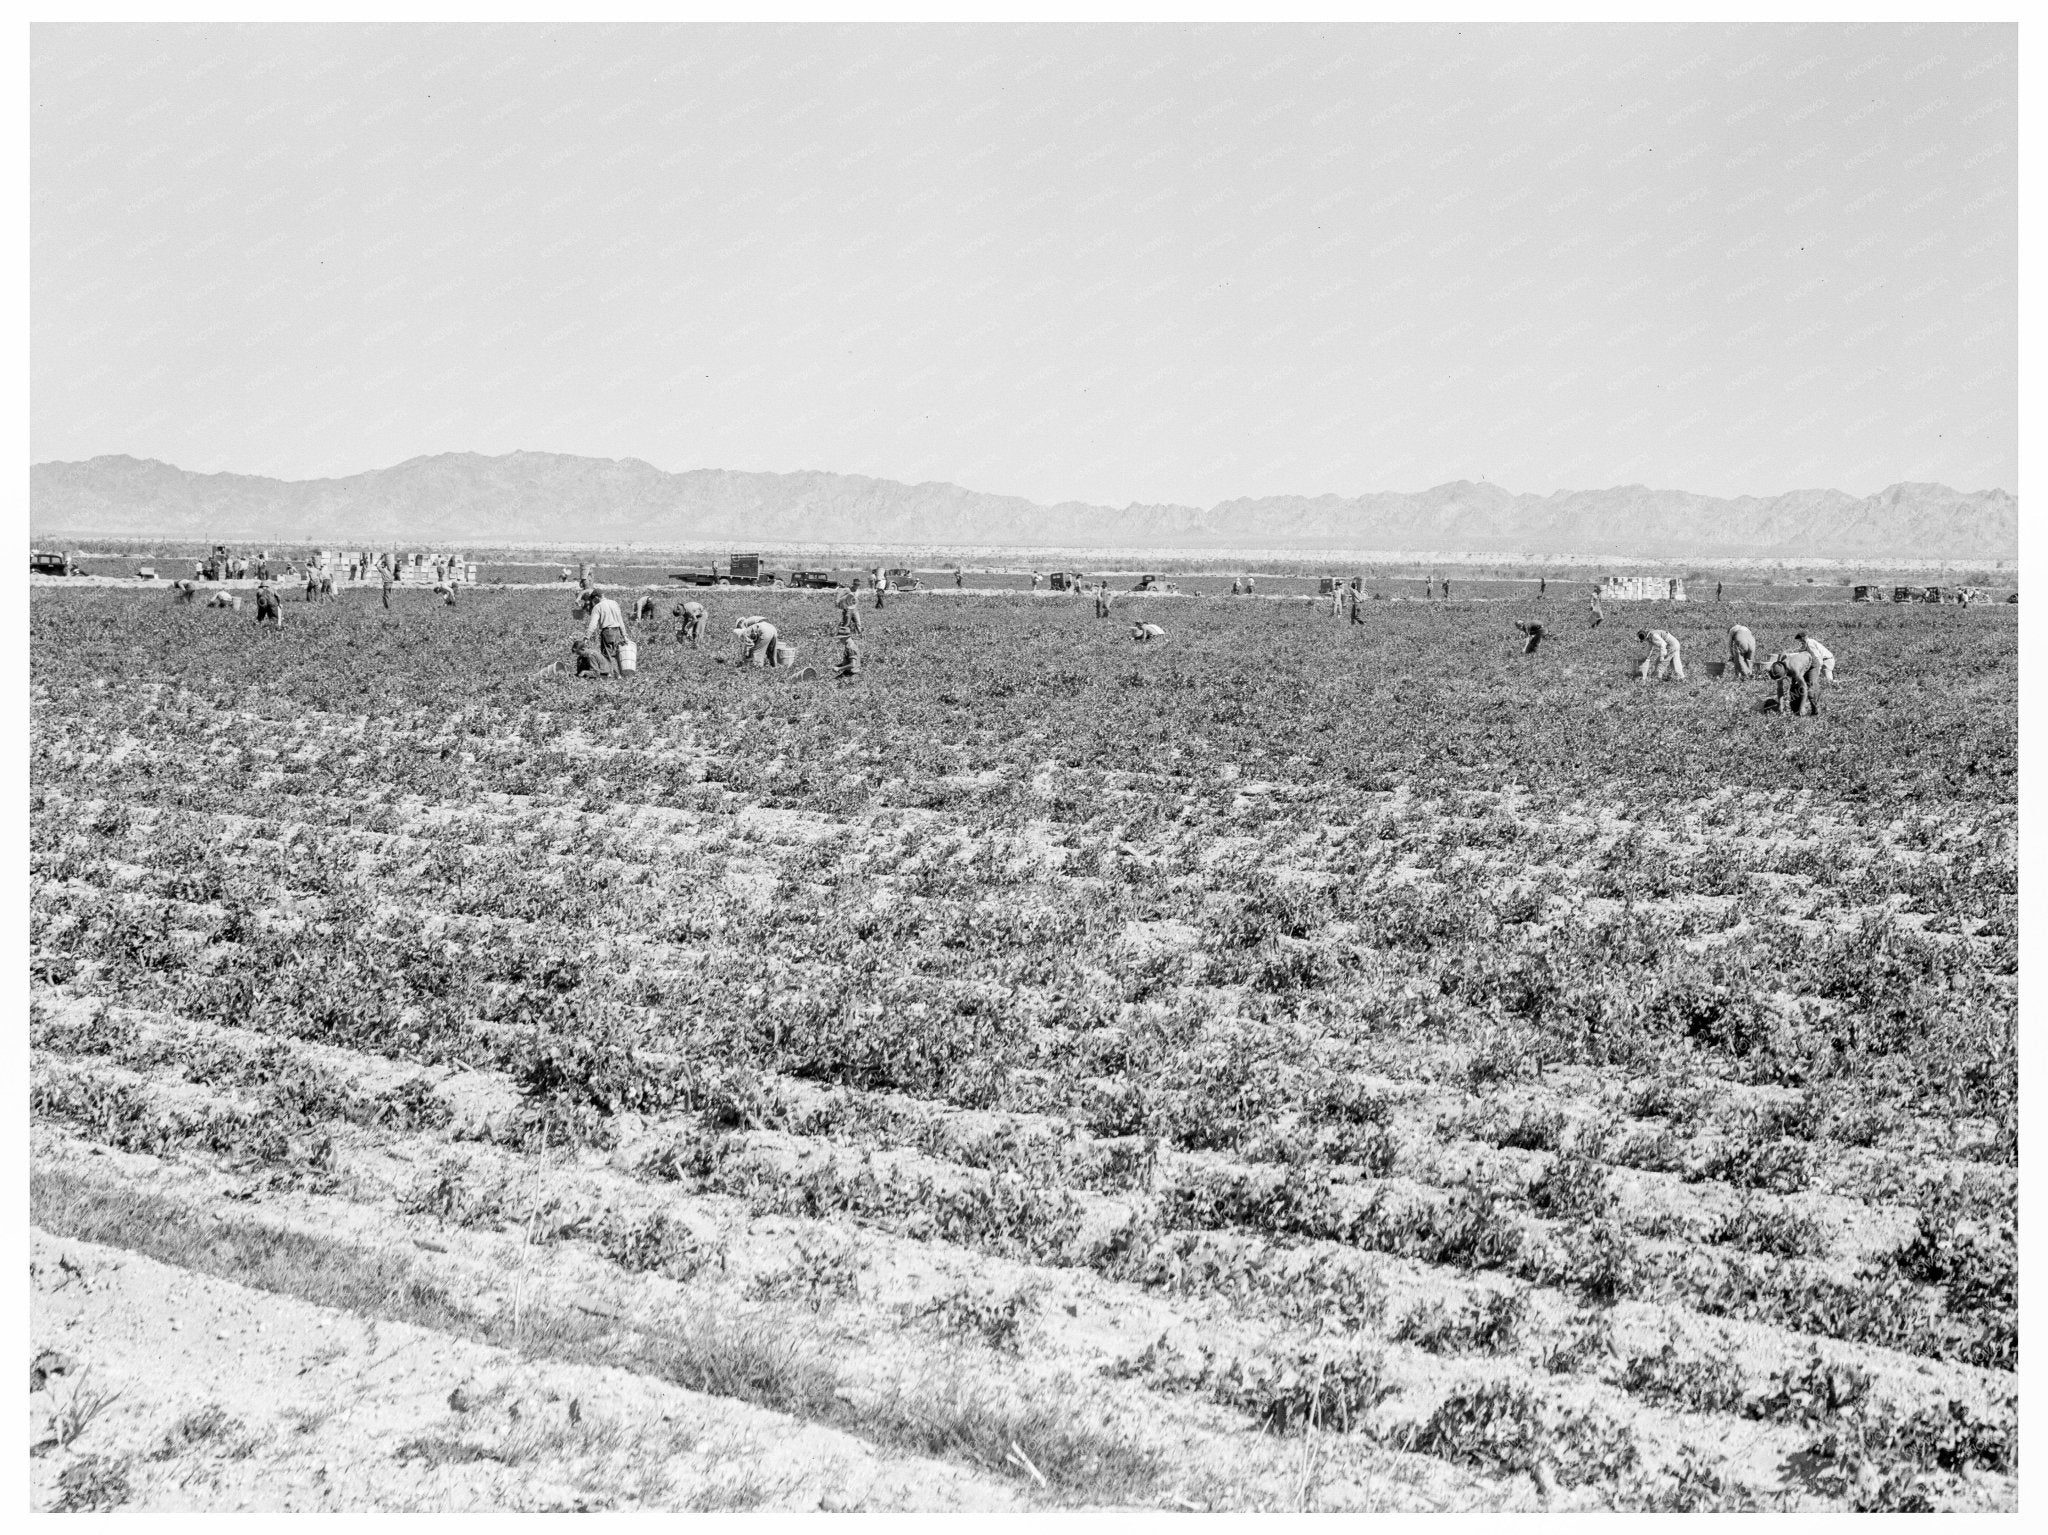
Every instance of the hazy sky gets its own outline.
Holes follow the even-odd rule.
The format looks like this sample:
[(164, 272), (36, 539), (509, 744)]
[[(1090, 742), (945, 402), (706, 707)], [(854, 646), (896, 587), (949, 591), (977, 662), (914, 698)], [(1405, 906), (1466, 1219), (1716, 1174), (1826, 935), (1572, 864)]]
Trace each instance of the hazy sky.
[(32, 41), (32, 453), (37, 460), (119, 453), (288, 477), (350, 473), (440, 451), (530, 449), (647, 460), (664, 468), (825, 469), (1104, 504), (1417, 488), (1465, 477), (1536, 492), (1637, 482), (1727, 495), (1826, 485), (1862, 494), (1908, 478), (2016, 490), (2016, 31), (1993, 27), (576, 28), (38, 26)]

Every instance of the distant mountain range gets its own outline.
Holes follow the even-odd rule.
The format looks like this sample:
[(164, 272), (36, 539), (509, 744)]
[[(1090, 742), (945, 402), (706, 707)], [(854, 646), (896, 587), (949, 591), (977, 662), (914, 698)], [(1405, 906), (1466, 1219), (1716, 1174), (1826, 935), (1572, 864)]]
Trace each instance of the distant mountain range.
[(1135, 504), (1117, 509), (1069, 502), (1049, 506), (938, 482), (917, 484), (821, 472), (778, 474), (705, 469), (670, 474), (644, 462), (518, 451), (497, 456), (447, 452), (344, 478), (292, 481), (228, 473), (204, 474), (122, 455), (36, 464), (31, 469), (31, 528), (48, 533), (214, 541), (401, 540), (415, 544), (678, 544), (694, 542), (1158, 548), (1282, 548), (1555, 555), (2005, 559), (2017, 557), (2017, 499), (2003, 490), (1960, 492), (1937, 484), (1901, 483), (1863, 499), (1828, 489), (1729, 499), (1637, 486), (1533, 495), (1464, 480), (1416, 492), (1244, 498), (1207, 508)]

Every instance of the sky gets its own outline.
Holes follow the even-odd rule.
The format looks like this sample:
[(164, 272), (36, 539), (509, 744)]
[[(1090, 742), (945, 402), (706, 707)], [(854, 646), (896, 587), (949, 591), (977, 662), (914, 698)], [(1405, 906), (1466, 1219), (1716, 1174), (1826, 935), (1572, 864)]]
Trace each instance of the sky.
[(442, 451), (552, 450), (687, 469), (826, 470), (1105, 505), (1420, 489), (1465, 478), (1536, 493), (1637, 483), (1726, 496), (1825, 486), (1864, 495), (1905, 479), (2017, 491), (2016, 31), (2012, 26), (503, 27), (37, 26), (31, 37), (31, 456), (39, 461), (124, 453), (199, 469), (301, 478), (355, 473)]

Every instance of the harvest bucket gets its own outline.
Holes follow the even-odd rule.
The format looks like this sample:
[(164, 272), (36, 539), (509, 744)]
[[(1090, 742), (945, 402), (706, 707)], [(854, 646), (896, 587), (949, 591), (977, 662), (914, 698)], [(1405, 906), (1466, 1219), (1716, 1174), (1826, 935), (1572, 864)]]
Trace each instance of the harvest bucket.
[(620, 663), (622, 671), (630, 673), (637, 671), (637, 647), (634, 641), (629, 639), (622, 641), (620, 648)]
[(779, 667), (792, 666), (796, 652), (793, 646), (785, 642), (778, 640), (775, 644), (773, 657), (775, 665)]

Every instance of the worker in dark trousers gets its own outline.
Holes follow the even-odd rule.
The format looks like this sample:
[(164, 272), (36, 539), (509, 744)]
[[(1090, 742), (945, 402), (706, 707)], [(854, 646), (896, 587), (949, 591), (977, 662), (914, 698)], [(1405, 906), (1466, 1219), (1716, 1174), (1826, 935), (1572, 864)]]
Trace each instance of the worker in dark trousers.
[(1362, 587), (1362, 580), (1354, 578), (1349, 587), (1349, 621), (1351, 625), (1363, 625), (1365, 621), (1362, 611), (1365, 597)]
[(1547, 578), (1543, 577), (1539, 577), (1539, 601), (1547, 597)]
[(884, 606), (888, 580), (878, 568), (873, 574), (875, 594), (875, 607), (879, 612)]
[(1715, 591), (1715, 600), (1718, 604), (1722, 601), (1723, 587), (1723, 583), (1717, 581)]
[(1809, 651), (1796, 651), (1772, 657), (1767, 674), (1776, 682), (1776, 697), (1770, 702), (1779, 712), (1783, 712), (1788, 685), (1791, 697), (1791, 713), (1818, 715), (1818, 698), (1821, 669), (1820, 663)]
[(858, 608), (857, 592), (853, 586), (841, 591), (836, 601), (839, 614), (838, 632), (843, 635), (862, 633), (862, 622)]
[(1604, 621), (1604, 612), (1596, 589), (1593, 596), (1589, 599), (1590, 617), (1590, 627), (1596, 629), (1601, 626)]
[(1756, 642), (1752, 631), (1744, 625), (1735, 625), (1729, 630), (1728, 649), (1729, 666), (1742, 678), (1748, 679), (1754, 676), (1756, 668)]
[(840, 653), (835, 675), (840, 679), (858, 677), (861, 672), (861, 653), (853, 634), (841, 632), (840, 637)]
[(702, 604), (694, 600), (686, 600), (676, 605), (672, 610), (672, 616), (680, 619), (681, 623), (677, 635), (677, 643), (688, 643), (693, 648), (700, 648), (700, 640), (706, 617), (706, 610)]
[(280, 630), (282, 626), (282, 604), (277, 594), (266, 580), (259, 582), (255, 595), (255, 618), (259, 625), (267, 621)]
[(1531, 655), (1537, 653), (1539, 647), (1546, 634), (1544, 627), (1540, 622), (1518, 623), (1514, 627), (1525, 636), (1524, 655)]
[(1444, 578), (1442, 582), (1442, 596), (1444, 600), (1450, 600), (1451, 584), (1448, 578)]
[(1106, 577), (1097, 583), (1094, 611), (1097, 618), (1105, 618), (1111, 615), (1111, 597)]
[(172, 583), (173, 601), (177, 603), (189, 603), (195, 600), (197, 593), (197, 588), (194, 582), (188, 579), (182, 579)]
[(587, 589), (588, 618), (585, 640), (597, 642), (601, 658), (607, 667), (609, 676), (622, 679), (624, 675), (622, 648), (625, 641), (625, 619), (618, 603), (600, 588), (593, 586)]
[(657, 602), (651, 595), (643, 595), (635, 605), (634, 621), (653, 621), (657, 616)]
[(379, 569), (381, 581), (382, 607), (388, 611), (390, 607), (390, 595), (393, 582), (391, 569), (380, 558)]

